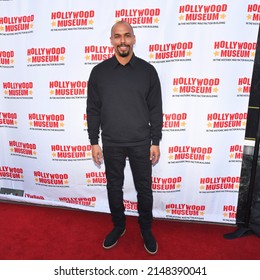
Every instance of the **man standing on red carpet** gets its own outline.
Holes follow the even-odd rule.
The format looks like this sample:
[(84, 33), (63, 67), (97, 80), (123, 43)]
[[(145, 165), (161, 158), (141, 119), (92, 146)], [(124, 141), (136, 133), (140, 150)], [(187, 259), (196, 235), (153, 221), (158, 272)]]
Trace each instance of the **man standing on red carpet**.
[[(95, 163), (100, 165), (104, 159), (107, 182), (107, 189), (109, 205), (114, 226), (113, 230), (107, 235), (103, 243), (104, 249), (109, 249), (116, 245), (119, 238), (125, 233), (126, 225), (125, 209), (123, 201), (124, 168), (128, 157), (137, 194), (138, 218), (145, 249), (151, 254), (155, 254), (158, 249), (158, 245), (151, 231), (153, 216), (152, 217), (153, 200), (152, 187), (151, 189), (152, 166), (158, 162), (160, 155), (159, 143), (162, 135), (162, 107), (161, 88), (158, 75), (154, 67), (147, 62), (135, 56), (133, 49), (136, 39), (132, 26), (126, 22), (120, 21), (112, 26), (110, 40), (115, 52), (114, 56), (100, 63), (93, 68), (89, 77), (87, 106), (88, 128), (89, 139), (92, 146), (92, 156)], [(99, 135), (101, 129), (103, 151), (99, 145)]]

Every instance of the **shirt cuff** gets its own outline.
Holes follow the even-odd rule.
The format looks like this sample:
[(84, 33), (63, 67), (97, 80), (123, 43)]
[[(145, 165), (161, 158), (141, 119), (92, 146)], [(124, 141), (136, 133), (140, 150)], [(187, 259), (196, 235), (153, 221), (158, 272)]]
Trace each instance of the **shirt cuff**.
[(160, 140), (158, 139), (152, 139), (152, 145), (159, 146)]
[(98, 145), (98, 139), (90, 139), (90, 144), (93, 145)]

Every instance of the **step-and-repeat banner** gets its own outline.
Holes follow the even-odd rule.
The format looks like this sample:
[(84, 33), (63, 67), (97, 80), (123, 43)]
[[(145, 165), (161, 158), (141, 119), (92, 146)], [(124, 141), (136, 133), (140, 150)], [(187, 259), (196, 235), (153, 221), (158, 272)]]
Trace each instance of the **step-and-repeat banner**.
[[(98, 169), (92, 161), (91, 148), (87, 134), (86, 100), (89, 74), (94, 65), (112, 56), (114, 52), (109, 40), (111, 27), (117, 20), (124, 20), (132, 24), (137, 40), (134, 50), (136, 55), (146, 60), (155, 66), (161, 79), (163, 99), (163, 135), (160, 161), (153, 169), (152, 186), (154, 193), (154, 217), (160, 218), (208, 222), (235, 223), (248, 104), (260, 14), (259, 1), (253, 0), (238, 1), (228, 0), (217, 1), (197, 0), (162, 1), (154, 0), (145, 1), (133, 0), (100, 0), (96, 1), (78, 0), (69, 1), (0, 0), (0, 192), (0, 199), (55, 206), (63, 206), (90, 211), (109, 212), (107, 199), (104, 166)], [(128, 161), (125, 172), (124, 201), (127, 215), (137, 215), (137, 201)]]

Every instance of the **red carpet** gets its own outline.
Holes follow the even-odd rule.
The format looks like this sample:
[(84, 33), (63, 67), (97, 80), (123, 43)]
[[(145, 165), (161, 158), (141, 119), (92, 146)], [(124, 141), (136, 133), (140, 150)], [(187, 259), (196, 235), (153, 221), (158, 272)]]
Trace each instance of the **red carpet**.
[(171, 260), (260, 260), (260, 240), (257, 236), (253, 235), (232, 240), (223, 239), (223, 234), (233, 232), (237, 227), (211, 224), (205, 224), (160, 220), (154, 220), (153, 231), (159, 245), (158, 253), (152, 257), (144, 249), (136, 217), (127, 217), (127, 231), (112, 250), (104, 250), (101, 245), (104, 237), (111, 228), (111, 222), (110, 215), (106, 214), (58, 208), (0, 202), (0, 221), (1, 225), (0, 232), (0, 260), (7, 260), (120, 260), (148, 260), (152, 259)]

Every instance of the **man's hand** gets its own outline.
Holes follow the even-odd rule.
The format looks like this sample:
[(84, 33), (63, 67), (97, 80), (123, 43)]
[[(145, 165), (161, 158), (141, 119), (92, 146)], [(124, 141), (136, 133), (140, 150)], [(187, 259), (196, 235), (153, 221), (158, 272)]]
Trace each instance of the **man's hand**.
[(98, 145), (92, 145), (92, 157), (95, 163), (99, 166), (102, 164), (103, 160), (103, 154), (100, 146)]
[(154, 165), (159, 161), (160, 155), (160, 150), (159, 146), (153, 145), (152, 145), (150, 149), (150, 160), (152, 161), (152, 165)]

